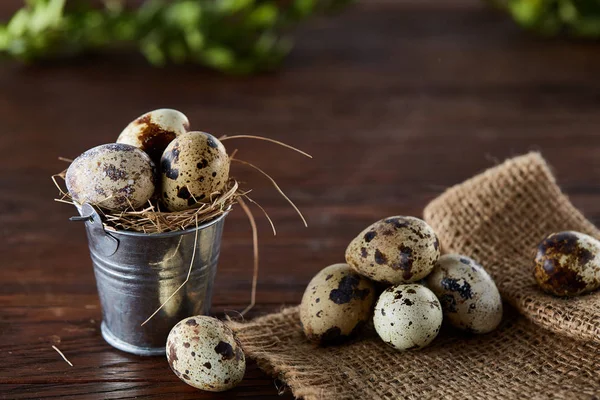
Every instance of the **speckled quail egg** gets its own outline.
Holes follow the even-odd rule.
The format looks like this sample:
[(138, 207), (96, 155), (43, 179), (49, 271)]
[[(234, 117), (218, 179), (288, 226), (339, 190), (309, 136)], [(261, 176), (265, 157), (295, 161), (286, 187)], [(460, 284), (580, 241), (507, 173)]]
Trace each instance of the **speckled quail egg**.
[(345, 253), (346, 261), (351, 267), (361, 274), (379, 282), (394, 284), (415, 282), (425, 277), (432, 269), (440, 254), (438, 238), (433, 230), (427, 223), (420, 219), (406, 216), (393, 216), (376, 222), (361, 232), (348, 246)]
[(133, 207), (137, 208), (145, 204), (153, 195), (155, 188), (155, 166), (148, 155), (136, 147), (125, 144), (105, 144), (88, 150), (74, 160), (69, 167), (65, 177), (67, 188), (73, 200), (78, 204), (89, 203), (109, 210), (118, 211)]
[(125, 143), (139, 148), (148, 154), (157, 166), (161, 157), (168, 144), (178, 136), (189, 130), (189, 122), (187, 117), (179, 111), (171, 109), (159, 109), (147, 113), (139, 117), (133, 121), (122, 131), (117, 140), (117, 143)]
[(375, 329), (382, 340), (392, 347), (398, 350), (410, 350), (425, 347), (433, 341), (441, 329), (443, 317), (441, 305), (433, 292), (424, 286), (416, 284), (403, 284), (390, 287), (381, 294), (375, 307), (373, 319)]
[(473, 333), (487, 333), (493, 331), (501, 322), (503, 310), (501, 297), (494, 282), (482, 266), (468, 257), (454, 254), (448, 254), (440, 257), (431, 273), (427, 278), (427, 286), (433, 291), (440, 301), (443, 311), (445, 320), (455, 327)]
[(243, 379), (245, 371), (245, 357), (240, 343), (232, 330), (220, 320), (206, 316), (194, 316), (185, 319), (176, 324), (169, 333), (166, 347), (167, 359), (171, 368), (180, 379), (189, 385), (203, 390), (215, 392), (225, 391), (234, 387)]
[(534, 263), (534, 275), (539, 285), (545, 292), (559, 296), (574, 296), (596, 290), (600, 285), (600, 241), (588, 235), (573, 231), (565, 231), (551, 234), (538, 245)]
[(161, 159), (160, 167), (162, 187), (162, 201), (170, 211), (178, 211), (191, 208), (200, 202), (209, 202), (212, 196), (223, 190), (227, 182), (229, 174), (230, 161), (225, 148), (219, 140), (210, 134), (202, 132), (188, 132), (181, 135), (170, 143), (165, 150)]
[(306, 337), (314, 343), (327, 344), (332, 344), (340, 342), (355, 334), (370, 318), (375, 297), (375, 289), (373, 283), (366, 278), (356, 273), (346, 264), (334, 264), (325, 268), (315, 275), (308, 285), (304, 293), (300, 307), (300, 318)]

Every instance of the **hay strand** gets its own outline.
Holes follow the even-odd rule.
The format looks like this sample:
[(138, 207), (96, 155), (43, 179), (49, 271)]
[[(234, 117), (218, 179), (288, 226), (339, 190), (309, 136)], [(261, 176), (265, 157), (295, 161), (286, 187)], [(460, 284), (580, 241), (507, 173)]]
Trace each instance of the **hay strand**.
[(238, 202), (240, 206), (246, 214), (249, 220), (252, 229), (253, 249), (253, 274), (251, 294), (251, 299), (250, 303), (240, 314), (242, 317), (253, 308), (256, 302), (256, 295), (259, 265), (258, 237), (258, 232), (255, 220), (251, 210), (249, 208), (245, 203), (241, 197)]
[(62, 357), (64, 361), (70, 365), (72, 368), (73, 366), (73, 365), (67, 358), (63, 353), (63, 352), (58, 349), (55, 345), (50, 346)]
[[(237, 203), (237, 198), (249, 192), (240, 190), (238, 182), (234, 179), (230, 179), (227, 184), (223, 193), (214, 193), (210, 195), (211, 203), (198, 203), (196, 208), (175, 212), (161, 211), (159, 202), (149, 202), (145, 209), (136, 210), (131, 207), (124, 211), (110, 212), (106, 211), (101, 207), (96, 207), (97, 211), (102, 215), (105, 228), (109, 230), (120, 230), (141, 232), (150, 234), (189, 229), (197, 223), (201, 224), (209, 221), (229, 211), (233, 205)], [(76, 205), (66, 189), (61, 186), (59, 179), (65, 179), (65, 171), (50, 177), (60, 193), (55, 201), (72, 205)]]
[(309, 154), (297, 148), (282, 142), (272, 139), (264, 137), (251, 135), (237, 135), (229, 136), (225, 135), (218, 139), (222, 142), (231, 139), (240, 139), (244, 138), (249, 139), (253, 139), (265, 141), (273, 143), (292, 150), (312, 159), (313, 157)]
[(163, 302), (158, 309), (153, 312), (140, 326), (144, 326), (148, 322), (172, 299), (175, 295), (177, 293), (182, 289), (184, 285), (188, 282), (191, 275), (193, 264), (195, 258), (197, 245), (198, 235), (198, 223), (196, 219), (196, 227), (193, 250), (189, 268), (187, 276), (183, 283)]
[(298, 208), (286, 194), (282, 190), (278, 185), (274, 179), (260, 168), (248, 162), (238, 159), (231, 159), (231, 161), (234, 161), (250, 167), (256, 170), (268, 178), (276, 189), (287, 201), (294, 209), (300, 217), (305, 227), (308, 227), (307, 222), (302, 214)]
[(257, 202), (246, 195), (243, 195), (244, 199), (245, 198), (250, 202), (254, 204), (261, 210), (268, 221), (269, 222), (273, 232), (273, 235), (276, 236), (276, 229), (274, 224), (272, 220), (264, 208)]

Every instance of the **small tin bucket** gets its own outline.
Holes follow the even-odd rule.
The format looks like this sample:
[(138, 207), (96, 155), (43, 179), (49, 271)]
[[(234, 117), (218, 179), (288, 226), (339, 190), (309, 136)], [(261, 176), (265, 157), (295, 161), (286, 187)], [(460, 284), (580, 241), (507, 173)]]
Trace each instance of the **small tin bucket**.
[[(85, 204), (78, 209), (81, 216), (71, 219), (85, 221), (89, 247), (102, 309), (103, 319), (101, 326), (102, 337), (112, 346), (123, 351), (139, 355), (163, 355), (168, 334), (173, 326), (182, 319), (194, 315), (206, 314), (210, 311), (213, 282), (216, 272), (222, 234), (226, 213), (202, 225), (182, 231), (153, 234), (105, 230), (101, 218), (92, 206)], [(149, 317), (185, 282), (193, 257), (193, 263), (189, 280), (165, 305), (158, 313), (143, 326), (140, 325)]]

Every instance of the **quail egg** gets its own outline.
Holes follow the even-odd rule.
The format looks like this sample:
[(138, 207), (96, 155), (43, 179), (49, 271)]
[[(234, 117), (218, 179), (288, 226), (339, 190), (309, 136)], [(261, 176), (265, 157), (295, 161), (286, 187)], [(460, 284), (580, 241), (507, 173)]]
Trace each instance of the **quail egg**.
[(545, 292), (559, 296), (574, 296), (596, 290), (600, 285), (600, 241), (588, 235), (573, 231), (565, 231), (551, 234), (539, 244), (534, 261), (534, 275), (539, 285)]
[(223, 190), (226, 185), (229, 174), (230, 161), (225, 148), (219, 140), (210, 134), (202, 132), (188, 132), (179, 136), (168, 145), (163, 154), (160, 166), (162, 188), (161, 192), (163, 202), (170, 211), (179, 211), (194, 207), (197, 203), (211, 201), (212, 196)]
[(109, 210), (120, 211), (133, 207), (137, 208), (145, 204), (153, 195), (155, 188), (155, 166), (148, 155), (136, 147), (125, 144), (105, 144), (88, 150), (74, 160), (69, 167), (65, 177), (67, 188), (73, 200), (78, 204), (89, 203)]
[(440, 303), (434, 293), (422, 285), (414, 284), (403, 284), (390, 287), (381, 294), (375, 307), (373, 320), (375, 329), (382, 340), (392, 347), (398, 350), (410, 350), (425, 347), (433, 341), (441, 329), (443, 315)]
[(179, 111), (171, 109), (159, 109), (147, 113), (139, 117), (133, 121), (122, 131), (117, 140), (117, 143), (125, 143), (139, 148), (148, 154), (157, 166), (161, 157), (168, 144), (178, 136), (189, 130), (189, 122), (187, 117)]
[(172, 370), (180, 379), (189, 385), (203, 390), (215, 392), (225, 391), (234, 387), (243, 379), (245, 371), (245, 357), (240, 343), (232, 330), (222, 322), (217, 319), (206, 316), (194, 316), (185, 319), (176, 324), (169, 333), (166, 347), (167, 359)]
[(335, 264), (325, 268), (315, 275), (308, 285), (304, 293), (300, 307), (300, 318), (306, 337), (314, 343), (327, 344), (338, 343), (355, 334), (370, 318), (375, 297), (375, 289), (372, 282), (355, 272), (346, 264)]
[(440, 257), (431, 273), (427, 278), (427, 285), (439, 299), (442, 306), (445, 320), (455, 327), (473, 333), (487, 333), (493, 331), (501, 322), (503, 310), (501, 297), (494, 282), (482, 266), (468, 257), (454, 254), (448, 254)]
[(420, 219), (406, 216), (393, 216), (376, 222), (364, 230), (351, 242), (346, 250), (346, 262), (359, 273), (376, 281), (391, 284), (416, 282), (425, 277), (432, 269), (440, 254), (438, 238), (433, 230), (427, 223)]

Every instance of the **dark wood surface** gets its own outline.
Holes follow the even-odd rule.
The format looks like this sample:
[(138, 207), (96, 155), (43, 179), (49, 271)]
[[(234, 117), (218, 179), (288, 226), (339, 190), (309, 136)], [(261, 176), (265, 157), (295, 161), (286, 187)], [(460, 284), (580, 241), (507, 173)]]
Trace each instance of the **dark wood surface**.
[[(75, 210), (52, 201), (56, 193), (49, 176), (65, 167), (56, 156), (74, 157), (92, 146), (113, 141), (128, 121), (145, 111), (160, 107), (179, 108), (190, 117), (193, 127), (219, 135), (240, 133), (262, 135), (288, 142), (315, 155), (311, 161), (267, 143), (251, 141), (227, 142), (229, 148), (239, 148), (239, 157), (260, 165), (273, 175), (304, 213), (310, 226), (304, 229), (295, 213), (261, 176), (237, 166), (232, 174), (254, 188), (253, 196), (269, 211), (279, 231), (273, 238), (264, 219), (259, 222), (261, 261), (258, 302), (250, 317), (298, 303), (308, 280), (321, 268), (343, 260), (344, 247), (363, 227), (382, 217), (396, 214), (419, 215), (424, 206), (444, 189), (505, 158), (537, 149), (552, 163), (560, 184), (590, 219), (600, 223), (600, 53), (597, 43), (539, 39), (522, 32), (503, 16), (472, 0), (454, 2), (364, 2), (338, 17), (313, 22), (298, 32), (297, 47), (280, 73), (235, 79), (192, 67), (153, 69), (136, 56), (114, 55), (29, 67), (6, 61), (0, 65), (0, 360), (0, 399), (72, 398), (81, 399), (152, 398), (278, 398), (278, 383), (251, 363), (241, 386), (220, 396), (199, 392), (178, 381), (163, 358), (142, 358), (120, 352), (105, 344), (98, 331), (101, 315), (83, 226), (66, 221)], [(238, 208), (227, 219), (214, 298), (214, 314), (243, 309), (248, 303), (252, 264), (250, 227)], [(7, 17), (19, 2), (11, 0), (0, 5), (0, 16)], [(70, 368), (50, 346), (57, 345), (75, 365)], [(288, 390), (281, 398), (292, 398)]]

